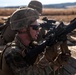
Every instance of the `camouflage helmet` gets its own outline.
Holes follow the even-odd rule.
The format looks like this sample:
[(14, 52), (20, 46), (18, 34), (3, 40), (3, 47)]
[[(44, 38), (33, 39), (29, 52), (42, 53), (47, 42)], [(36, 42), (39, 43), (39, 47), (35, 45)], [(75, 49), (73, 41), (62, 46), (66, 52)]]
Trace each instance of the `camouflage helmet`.
[(35, 9), (41, 14), (42, 12), (42, 3), (36, 0), (32, 0), (28, 5), (28, 7)]
[(31, 8), (22, 8), (24, 9), (19, 9), (17, 10), (11, 15), (10, 20), (10, 25), (12, 30), (18, 30), (24, 27), (26, 27), (26, 28), (37, 19), (39, 18), (39, 13), (35, 10)]

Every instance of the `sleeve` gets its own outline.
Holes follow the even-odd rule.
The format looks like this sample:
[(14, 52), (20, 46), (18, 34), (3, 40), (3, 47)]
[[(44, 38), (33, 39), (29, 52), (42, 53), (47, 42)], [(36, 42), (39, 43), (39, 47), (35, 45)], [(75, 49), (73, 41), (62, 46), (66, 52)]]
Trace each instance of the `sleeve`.
[(11, 50), (11, 52), (7, 53), (4, 57), (8, 66), (10, 67), (10, 69), (14, 74), (15, 75), (25, 75), (26, 73), (26, 69), (27, 65), (23, 59), (23, 58), (20, 53), (15, 50)]
[(26, 64), (23, 58), (20, 54), (20, 53), (14, 50), (10, 52), (11, 53), (6, 54), (5, 58), (6, 62), (10, 68), (10, 69), (13, 73), (13, 75), (50, 75), (50, 74), (52, 70), (50, 67), (49, 62), (47, 60), (41, 59), (39, 62), (39, 63), (29, 66), (27, 65)]

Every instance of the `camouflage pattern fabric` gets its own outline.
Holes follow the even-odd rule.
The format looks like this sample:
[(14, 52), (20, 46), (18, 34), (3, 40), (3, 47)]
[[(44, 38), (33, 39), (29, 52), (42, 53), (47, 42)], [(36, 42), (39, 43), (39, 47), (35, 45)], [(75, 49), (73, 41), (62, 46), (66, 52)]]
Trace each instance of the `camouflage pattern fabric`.
[(8, 42), (12, 42), (13, 41), (15, 37), (16, 31), (11, 30), (10, 25), (10, 16), (5, 22), (3, 28), (1, 28), (0, 43), (1, 47), (2, 45), (6, 45)]
[(4, 45), (5, 43), (1, 36), (0, 37), (0, 46)]
[(11, 29), (9, 25), (1, 35), (0, 38), (0, 46), (5, 45), (9, 42), (12, 42), (14, 40), (16, 32), (12, 30)]
[(42, 3), (38, 1), (34, 0), (32, 0), (28, 5), (28, 7), (35, 9), (41, 14), (42, 12)]
[(7, 49), (6, 50), (4, 54), (4, 58), (7, 63), (7, 65), (8, 65), (10, 70), (15, 74), (12, 75), (50, 75), (52, 71), (52, 68), (51, 68), (49, 63), (47, 59), (46, 59), (44, 55), (42, 58), (40, 58), (38, 62), (33, 65), (30, 66), (26, 64), (26, 60), (25, 62), (24, 57), (23, 50), (19, 49), (18, 47), (14, 46), (15, 47), (11, 47)]
[(12, 42), (13, 41), (15, 37), (16, 31), (11, 30), (10, 25), (6, 28), (6, 29), (3, 35), (3, 39), (7, 42), (5, 43)]
[(66, 64), (67, 64), (68, 61), (71, 56), (71, 54), (70, 50), (69, 50), (67, 45), (67, 41), (64, 41), (66, 42), (56, 44), (52, 46), (47, 48), (46, 51), (45, 55), (48, 61), (51, 62), (52, 62), (53, 67), (54, 66), (58, 66), (56, 67), (60, 68), (60, 66), (62, 66)]
[(28, 25), (29, 25), (35, 21), (35, 20), (39, 18), (39, 13), (35, 10), (31, 8), (22, 8), (24, 9), (19, 9), (17, 10), (11, 15), (10, 20), (10, 25), (12, 30), (18, 30), (24, 27), (26, 27), (27, 29)]

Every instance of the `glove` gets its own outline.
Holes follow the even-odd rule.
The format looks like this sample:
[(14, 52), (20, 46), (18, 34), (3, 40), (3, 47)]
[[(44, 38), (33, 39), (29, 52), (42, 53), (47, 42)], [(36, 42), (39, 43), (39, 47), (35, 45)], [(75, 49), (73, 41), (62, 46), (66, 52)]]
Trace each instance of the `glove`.
[(57, 41), (63, 41), (63, 42), (67, 40), (67, 36), (65, 35), (63, 35), (59, 37), (58, 36)]
[(59, 60), (67, 62), (69, 59), (71, 55), (70, 50), (68, 52), (60, 54), (59, 56)]
[(55, 42), (56, 44), (56, 42), (55, 38), (51, 37), (49, 38), (48, 38), (47, 42), (46, 40), (47, 46), (50, 46), (54, 44)]
[(69, 50), (65, 53), (63, 53), (61, 54), (63, 59), (66, 61), (70, 58), (68, 57), (71, 57), (71, 51)]

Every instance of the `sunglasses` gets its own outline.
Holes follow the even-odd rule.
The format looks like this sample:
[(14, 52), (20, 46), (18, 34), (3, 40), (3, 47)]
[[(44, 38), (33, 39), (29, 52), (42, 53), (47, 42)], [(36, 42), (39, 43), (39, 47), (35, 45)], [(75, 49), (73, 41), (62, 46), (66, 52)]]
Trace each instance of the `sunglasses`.
[(39, 28), (39, 26), (37, 25), (30, 25), (30, 28), (31, 26), (33, 30), (38, 30)]

